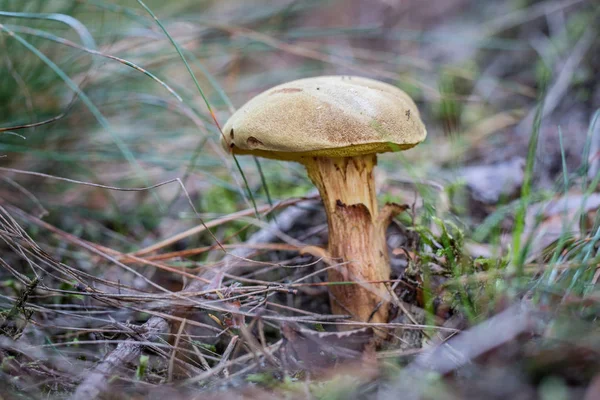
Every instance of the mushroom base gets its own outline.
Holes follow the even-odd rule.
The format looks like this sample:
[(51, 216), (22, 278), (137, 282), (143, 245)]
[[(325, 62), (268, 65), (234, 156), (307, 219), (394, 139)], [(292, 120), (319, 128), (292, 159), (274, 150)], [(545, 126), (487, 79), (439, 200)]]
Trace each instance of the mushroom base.
[(386, 323), (388, 318), (388, 294), (385, 282), (390, 279), (390, 271), (385, 232), (392, 217), (401, 210), (400, 206), (388, 205), (379, 211), (377, 203), (374, 180), (372, 173), (376, 163), (376, 155), (337, 158), (311, 157), (303, 160), (309, 176), (320, 192), (327, 214), (329, 229), (329, 254), (339, 266), (328, 270), (328, 282), (353, 282), (348, 284), (329, 285), (332, 310), (334, 314), (350, 314), (354, 320), (364, 322)]

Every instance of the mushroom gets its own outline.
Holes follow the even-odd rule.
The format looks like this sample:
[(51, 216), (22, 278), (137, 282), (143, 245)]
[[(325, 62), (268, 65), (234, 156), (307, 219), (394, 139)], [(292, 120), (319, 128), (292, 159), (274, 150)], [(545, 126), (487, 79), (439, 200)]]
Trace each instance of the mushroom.
[(394, 86), (371, 79), (351, 76), (323, 76), (297, 80), (274, 87), (256, 96), (239, 109), (226, 123), (223, 130), (222, 145), (234, 154), (259, 156), (274, 159), (299, 162), (305, 166), (309, 176), (320, 192), (327, 216), (329, 231), (328, 254), (340, 264), (328, 271), (328, 282), (347, 282), (343, 284), (329, 286), (332, 310), (336, 314), (350, 314), (355, 321), (386, 323), (388, 316), (387, 290), (385, 282), (391, 279), (385, 232), (392, 218), (405, 208), (395, 204), (388, 204), (380, 210), (377, 203), (373, 170), (377, 161), (377, 153), (406, 150), (422, 142), (426, 136), (426, 130), (421, 120), (416, 105), (406, 93)]

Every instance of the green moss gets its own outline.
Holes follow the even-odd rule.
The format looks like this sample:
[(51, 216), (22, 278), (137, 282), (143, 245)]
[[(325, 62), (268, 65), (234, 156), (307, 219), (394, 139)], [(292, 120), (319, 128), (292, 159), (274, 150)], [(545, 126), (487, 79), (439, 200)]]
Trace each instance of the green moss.
[(203, 193), (200, 202), (200, 210), (206, 210), (211, 212), (227, 214), (235, 212), (239, 210), (238, 205), (238, 198), (239, 194), (221, 186), (213, 185), (210, 190)]

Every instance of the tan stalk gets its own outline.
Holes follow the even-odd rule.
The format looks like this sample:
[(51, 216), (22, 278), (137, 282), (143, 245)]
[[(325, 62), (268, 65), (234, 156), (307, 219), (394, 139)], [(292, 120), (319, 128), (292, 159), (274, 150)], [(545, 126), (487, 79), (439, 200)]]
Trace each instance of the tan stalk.
[[(372, 281), (385, 281), (390, 279), (390, 271), (385, 234), (386, 229), (393, 214), (393, 206), (387, 206), (381, 219), (377, 202), (372, 169), (376, 166), (376, 155), (370, 155), (339, 158), (313, 157), (307, 158), (301, 161), (306, 167), (309, 176), (321, 194), (326, 211), (329, 229), (329, 254), (341, 264), (335, 269), (329, 269), (328, 282), (347, 282), (348, 284), (330, 286), (332, 312), (336, 314), (351, 314), (355, 320), (361, 321), (383, 323), (387, 322), (388, 311), (387, 290), (384, 283), (364, 283)], [(396, 206), (396, 211), (402, 210)]]

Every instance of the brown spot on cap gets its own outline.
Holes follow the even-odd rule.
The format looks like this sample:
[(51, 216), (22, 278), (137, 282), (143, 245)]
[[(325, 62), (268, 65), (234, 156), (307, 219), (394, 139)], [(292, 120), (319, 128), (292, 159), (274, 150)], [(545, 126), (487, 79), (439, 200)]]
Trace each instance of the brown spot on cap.
[(249, 136), (247, 140), (247, 145), (251, 148), (255, 148), (262, 145), (264, 144), (259, 140), (256, 138), (252, 136)]

